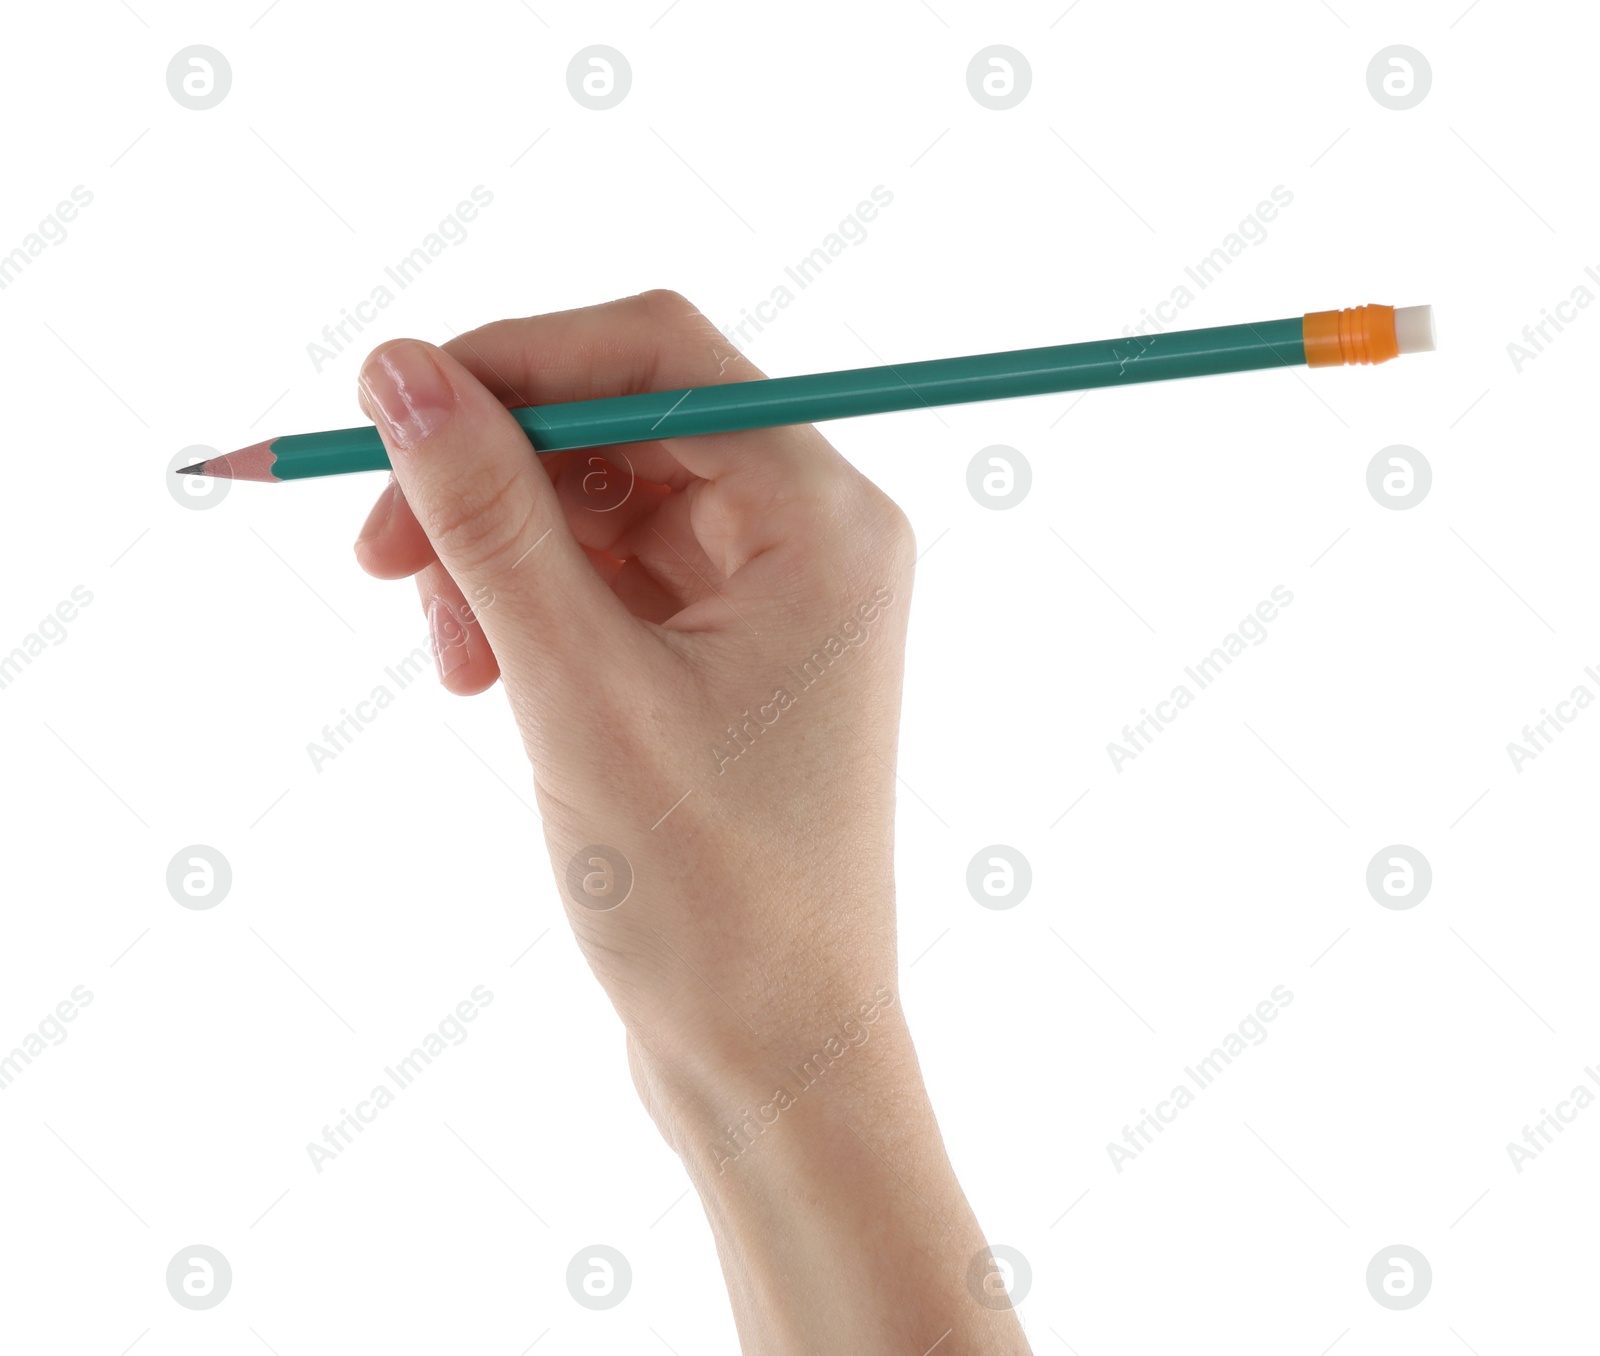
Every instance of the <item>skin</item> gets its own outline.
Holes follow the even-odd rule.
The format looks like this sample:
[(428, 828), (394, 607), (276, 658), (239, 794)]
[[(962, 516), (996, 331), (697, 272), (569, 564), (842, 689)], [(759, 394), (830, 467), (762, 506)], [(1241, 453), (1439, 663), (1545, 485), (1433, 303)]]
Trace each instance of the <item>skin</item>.
[(404, 339), (376, 348), (361, 370), (361, 404), (385, 440), (395, 471), (355, 546), (360, 565), (380, 579), (415, 577), (446, 688), (466, 696), (503, 684), (530, 760), (551, 863), (577, 940), (626, 1028), (631, 1073), (645, 1107), (690, 1174), (714, 1231), (744, 1352), (1027, 1353), (1028, 1345), (987, 1261), (986, 1243), (947, 1158), (899, 1000), (892, 859), (896, 745), (915, 546), (905, 514), (809, 426), (535, 456), (505, 407), (746, 380), (762, 375), (681, 295), (656, 291), (591, 308), (490, 324), (439, 347)]

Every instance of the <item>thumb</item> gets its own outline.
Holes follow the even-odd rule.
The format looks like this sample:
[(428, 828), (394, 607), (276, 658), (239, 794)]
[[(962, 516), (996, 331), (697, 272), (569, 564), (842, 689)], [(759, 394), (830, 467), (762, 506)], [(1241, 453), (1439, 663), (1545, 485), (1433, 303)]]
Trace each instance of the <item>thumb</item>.
[(361, 401), (378, 428), (404, 496), (447, 571), (462, 588), (495, 652), (507, 684), (539, 699), (536, 706), (588, 683), (585, 667), (608, 645), (595, 646), (596, 634), (621, 631), (631, 618), (599, 576), (571, 532), (553, 485), (526, 435), (498, 399), (446, 351), (418, 340), (397, 340), (373, 350), (360, 374)]

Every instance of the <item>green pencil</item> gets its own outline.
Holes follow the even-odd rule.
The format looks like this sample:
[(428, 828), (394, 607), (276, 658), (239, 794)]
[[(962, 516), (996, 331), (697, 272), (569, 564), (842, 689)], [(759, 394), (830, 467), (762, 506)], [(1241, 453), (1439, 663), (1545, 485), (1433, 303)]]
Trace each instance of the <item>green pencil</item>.
[[(1284, 319), (1039, 348), (560, 403), (510, 410), (538, 453), (821, 421), (901, 410), (1284, 366), (1371, 363), (1435, 348), (1432, 308), (1371, 305)], [(282, 436), (180, 469), (179, 473), (273, 482), (389, 468), (389, 459), (375, 427), (370, 426)]]

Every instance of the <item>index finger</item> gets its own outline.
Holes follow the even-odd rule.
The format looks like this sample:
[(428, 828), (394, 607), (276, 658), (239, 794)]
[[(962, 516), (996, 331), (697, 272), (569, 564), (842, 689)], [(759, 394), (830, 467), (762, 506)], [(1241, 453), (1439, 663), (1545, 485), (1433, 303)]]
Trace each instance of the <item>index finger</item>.
[[(515, 407), (759, 380), (764, 375), (685, 297), (673, 291), (655, 290), (595, 306), (527, 318), (496, 321), (453, 339), (442, 346), (500, 399)], [(842, 457), (823, 439), (807, 426), (680, 438), (629, 445), (628, 455), (642, 476), (680, 487), (690, 477), (718, 480), (734, 477), (755, 495), (822, 485), (829, 474), (845, 467)]]

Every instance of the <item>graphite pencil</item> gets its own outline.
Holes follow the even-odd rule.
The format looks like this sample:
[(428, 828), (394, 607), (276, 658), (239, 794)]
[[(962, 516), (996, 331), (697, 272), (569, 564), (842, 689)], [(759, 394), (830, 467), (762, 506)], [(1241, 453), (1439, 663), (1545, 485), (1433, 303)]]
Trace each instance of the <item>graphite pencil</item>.
[[(1287, 366), (1325, 366), (1374, 363), (1436, 348), (1432, 308), (1371, 305), (1271, 321), (1124, 337), (1107, 340), (551, 404), (510, 410), (536, 450), (541, 453), (821, 421), (910, 409)], [(180, 469), (179, 473), (269, 482), (389, 468), (389, 459), (375, 427), (370, 426), (281, 436)]]

